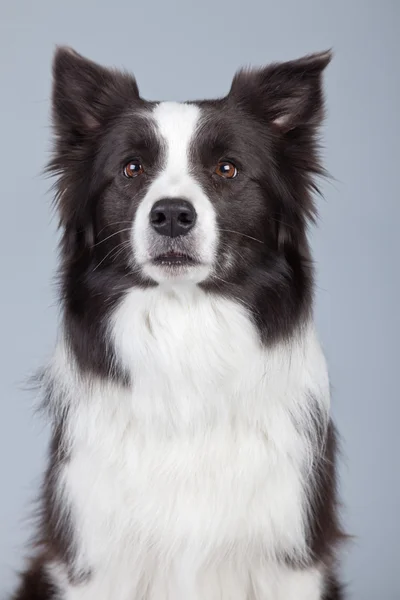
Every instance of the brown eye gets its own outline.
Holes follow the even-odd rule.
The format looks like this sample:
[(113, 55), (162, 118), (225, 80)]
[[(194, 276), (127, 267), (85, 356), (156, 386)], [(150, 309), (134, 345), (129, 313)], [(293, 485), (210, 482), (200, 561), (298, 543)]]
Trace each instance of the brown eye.
[(132, 178), (142, 174), (144, 170), (142, 165), (139, 159), (132, 159), (132, 160), (128, 162), (125, 166), (123, 172), (126, 178)]
[(238, 172), (236, 166), (232, 163), (228, 161), (220, 161), (217, 166), (215, 172), (218, 175), (227, 179), (231, 179), (237, 176)]

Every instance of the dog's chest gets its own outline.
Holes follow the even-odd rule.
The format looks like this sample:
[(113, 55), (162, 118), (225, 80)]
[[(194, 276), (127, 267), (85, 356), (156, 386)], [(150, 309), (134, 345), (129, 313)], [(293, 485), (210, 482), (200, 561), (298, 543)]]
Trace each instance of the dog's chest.
[(104, 432), (100, 449), (85, 444), (74, 453), (65, 473), (65, 482), (77, 515), (77, 528), (88, 551), (89, 560), (107, 547), (117, 553), (130, 548), (154, 552), (159, 557), (166, 556), (171, 552), (192, 552), (205, 560), (220, 548), (230, 549), (233, 553), (256, 548), (261, 544), (266, 552), (276, 553), (301, 549), (303, 541), (302, 509), (303, 505), (303, 479), (295, 455), (283, 456), (261, 432), (250, 432), (227, 429), (216, 429), (200, 434), (172, 439), (147, 438), (128, 426), (119, 440)]
[(113, 561), (143, 574), (158, 564), (163, 571), (185, 564), (186, 572), (200, 573), (204, 565), (227, 558), (238, 564), (254, 559), (302, 554), (305, 548), (304, 519), (307, 485), (305, 473), (309, 446), (296, 418), (297, 403), (306, 401), (296, 364), (288, 360), (279, 349), (266, 358), (251, 324), (241, 310), (226, 312), (219, 307), (208, 314), (202, 305), (186, 322), (175, 313), (175, 329), (167, 331), (160, 314), (146, 304), (140, 317), (133, 311), (133, 323), (129, 322), (123, 305), (114, 325), (116, 346), (123, 365), (132, 365), (132, 387), (125, 389), (102, 385), (91, 386), (91, 397), (79, 405), (71, 418), (72, 456), (62, 475), (62, 486), (74, 511), (80, 561), (92, 568), (104, 569)]

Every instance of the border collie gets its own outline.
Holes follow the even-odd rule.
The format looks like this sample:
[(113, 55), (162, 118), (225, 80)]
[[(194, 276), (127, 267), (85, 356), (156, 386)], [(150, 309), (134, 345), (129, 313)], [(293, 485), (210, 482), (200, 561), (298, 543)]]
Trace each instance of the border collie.
[(142, 99), (133, 76), (97, 65), (68, 48), (58, 48), (54, 59), (53, 114), (56, 147), (48, 171), (57, 177), (56, 202), (62, 231), (60, 279), (62, 320), (55, 352), (40, 378), (46, 413), (52, 424), (52, 437), (41, 497), (38, 533), (33, 559), (24, 574), (14, 600), (341, 600), (342, 594), (336, 575), (336, 552), (342, 536), (338, 517), (335, 466), (335, 431), (329, 415), (330, 394), (326, 363), (313, 324), (313, 267), (306, 229), (315, 218), (316, 177), (325, 174), (318, 157), (318, 129), (323, 117), (322, 73), (332, 56), (327, 52), (236, 74), (227, 97), (197, 102), (150, 102)]

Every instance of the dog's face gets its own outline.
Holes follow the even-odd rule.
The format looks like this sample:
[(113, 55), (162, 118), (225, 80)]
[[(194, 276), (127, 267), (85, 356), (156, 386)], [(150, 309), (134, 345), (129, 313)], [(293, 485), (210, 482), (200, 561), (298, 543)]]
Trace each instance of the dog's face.
[(307, 222), (315, 216), (312, 193), (315, 189), (314, 175), (323, 173), (318, 161), (316, 134), (323, 114), (321, 73), (330, 60), (329, 52), (236, 74), (228, 96), (217, 100), (182, 103), (149, 102), (141, 98), (134, 77), (93, 64), (70, 49), (58, 49), (54, 63), (53, 114), (56, 138), (55, 151), (48, 171), (58, 176), (56, 200), (62, 229), (61, 279), (65, 313), (65, 330), (80, 364), (103, 375), (115, 374), (115, 362), (108, 343), (110, 316), (126, 292), (133, 288), (159, 287), (161, 294), (195, 292), (223, 296), (245, 307), (265, 345), (286, 339), (309, 317), (312, 303), (313, 274), (306, 234)]
[(315, 132), (322, 115), (321, 72), (331, 59), (329, 53), (314, 55), (295, 61), (236, 74), (229, 95), (219, 100), (186, 103), (148, 102), (141, 98), (135, 81), (131, 76), (103, 68), (66, 49), (58, 49), (54, 65), (54, 115), (57, 138), (56, 154), (50, 168), (59, 174), (59, 204), (64, 234), (65, 259), (73, 263), (79, 262), (94, 270), (108, 270), (138, 285), (191, 282), (216, 287), (236, 283), (252, 270), (271, 278), (277, 277), (289, 255), (296, 261), (296, 252), (306, 253), (305, 230), (307, 220), (313, 216), (313, 206), (310, 198), (311, 176), (320, 170), (315, 154)]

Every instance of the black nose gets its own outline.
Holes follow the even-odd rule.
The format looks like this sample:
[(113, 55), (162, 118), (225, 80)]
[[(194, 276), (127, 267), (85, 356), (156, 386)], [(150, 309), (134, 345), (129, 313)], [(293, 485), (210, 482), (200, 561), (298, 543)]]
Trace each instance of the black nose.
[(168, 198), (157, 201), (153, 206), (150, 213), (150, 221), (153, 228), (157, 233), (174, 238), (180, 236), (186, 235), (193, 227), (196, 221), (196, 212), (194, 208), (188, 201), (181, 199), (173, 199)]

